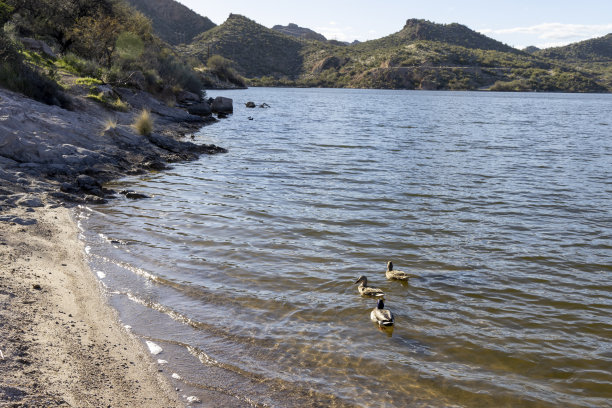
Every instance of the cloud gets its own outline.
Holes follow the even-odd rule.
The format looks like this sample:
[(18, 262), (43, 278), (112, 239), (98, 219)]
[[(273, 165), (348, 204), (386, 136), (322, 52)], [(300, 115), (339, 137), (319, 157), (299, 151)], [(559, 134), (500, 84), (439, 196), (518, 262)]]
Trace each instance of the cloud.
[(329, 22), (330, 26), (325, 26), (315, 27), (314, 30), (322, 34), (328, 39), (332, 40), (345, 41), (353, 41), (356, 37), (353, 32), (353, 28), (349, 26), (342, 27), (338, 26), (335, 22)]
[(536, 25), (523, 27), (519, 27), (499, 29), (483, 29), (478, 31), (486, 35), (526, 35), (546, 41), (550, 43), (562, 43), (570, 40), (574, 40), (578, 38), (585, 39), (602, 36), (612, 31), (612, 24), (591, 25), (577, 24), (549, 23), (543, 23)]

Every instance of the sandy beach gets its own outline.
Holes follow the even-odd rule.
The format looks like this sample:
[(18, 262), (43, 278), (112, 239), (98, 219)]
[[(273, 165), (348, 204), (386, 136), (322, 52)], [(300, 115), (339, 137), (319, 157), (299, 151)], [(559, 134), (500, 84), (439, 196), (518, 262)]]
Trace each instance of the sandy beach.
[[(167, 163), (194, 159), (203, 154), (225, 151), (215, 146), (198, 145), (180, 140), (214, 119), (192, 116), (182, 109), (166, 106), (145, 92), (121, 90), (133, 109), (127, 112), (114, 112), (113, 127), (106, 126), (110, 113), (78, 92), (71, 95), (77, 109), (70, 111), (43, 104), (0, 88), (0, 374), (0, 406), (19, 407), (61, 406), (84, 407), (167, 407), (184, 406), (187, 401), (171, 386), (143, 343), (119, 322), (116, 311), (108, 305), (103, 288), (86, 263), (84, 248), (78, 237), (78, 230), (71, 208), (80, 203), (103, 202), (119, 194), (101, 187), (104, 182), (126, 175), (167, 168)], [(155, 132), (147, 137), (135, 133), (130, 126), (138, 111), (150, 108), (155, 125)]]
[(61, 207), (46, 206), (37, 208), (21, 207), (2, 213), (4, 217), (14, 217), (12, 221), (2, 223), (0, 231), (0, 342), (0, 406), (161, 407), (182, 406), (175, 391), (166, 381), (142, 343), (120, 324), (115, 311), (106, 303), (101, 285), (95, 278), (85, 261), (83, 244), (78, 240), (77, 226), (71, 217), (71, 210)]

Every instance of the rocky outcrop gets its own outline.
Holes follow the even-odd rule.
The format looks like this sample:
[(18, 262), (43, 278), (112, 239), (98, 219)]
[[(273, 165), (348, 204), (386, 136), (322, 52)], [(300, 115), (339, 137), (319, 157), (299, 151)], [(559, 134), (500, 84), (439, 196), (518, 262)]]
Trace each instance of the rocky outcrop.
[[(114, 194), (103, 188), (103, 183), (126, 174), (131, 174), (167, 167), (166, 163), (195, 159), (201, 155), (225, 152), (224, 148), (181, 140), (185, 134), (196, 132), (200, 127), (212, 120), (193, 115), (182, 109), (169, 107), (144, 92), (118, 88), (111, 89), (131, 106), (133, 110), (126, 112), (110, 111), (98, 104), (85, 98), (77, 98), (77, 109), (70, 111), (37, 102), (15, 93), (0, 88), (0, 210), (3, 205), (15, 205), (14, 201), (3, 199), (18, 194), (44, 194), (48, 197), (68, 201), (80, 202), (84, 200), (97, 201)], [(154, 132), (149, 136), (142, 136), (132, 129), (131, 124), (139, 110), (150, 109), (154, 122)]]

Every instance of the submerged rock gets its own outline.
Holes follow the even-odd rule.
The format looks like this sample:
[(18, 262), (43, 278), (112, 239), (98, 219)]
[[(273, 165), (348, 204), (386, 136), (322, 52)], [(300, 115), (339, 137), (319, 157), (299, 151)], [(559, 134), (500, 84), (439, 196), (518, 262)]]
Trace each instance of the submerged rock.
[(149, 198), (151, 197), (145, 194), (127, 190), (123, 190), (119, 192), (127, 198), (136, 200), (137, 199), (142, 199)]

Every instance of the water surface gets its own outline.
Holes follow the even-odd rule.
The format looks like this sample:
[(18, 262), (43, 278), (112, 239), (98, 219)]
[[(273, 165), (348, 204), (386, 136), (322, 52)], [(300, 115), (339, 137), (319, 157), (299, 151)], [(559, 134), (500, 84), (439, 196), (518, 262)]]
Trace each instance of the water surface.
[[(513, 407), (609, 407), (612, 396), (612, 95), (523, 94), (262, 88), (209, 93), (234, 98), (235, 115), (195, 134), (194, 141), (227, 147), (230, 153), (176, 165), (173, 170), (123, 180), (112, 187), (136, 190), (153, 198), (136, 201), (122, 199), (81, 211), (92, 265), (112, 293), (111, 302), (137, 334), (162, 346), (163, 371), (181, 375), (174, 383), (187, 395), (197, 395), (212, 406)], [(360, 274), (385, 291), (386, 306), (397, 315), (394, 331), (381, 331), (368, 319), (375, 300), (360, 297), (353, 283)], [(388, 259), (398, 268), (418, 275), (406, 284), (386, 280), (384, 273)], [(245, 102), (269, 103), (270, 109), (246, 109)]]

